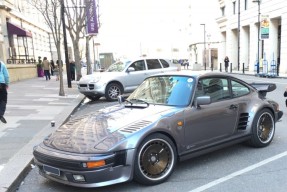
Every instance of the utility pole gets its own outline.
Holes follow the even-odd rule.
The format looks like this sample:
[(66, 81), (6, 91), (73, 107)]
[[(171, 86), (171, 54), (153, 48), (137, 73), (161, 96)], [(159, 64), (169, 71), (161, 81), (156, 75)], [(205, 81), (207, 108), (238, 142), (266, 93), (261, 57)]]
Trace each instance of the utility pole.
[(258, 3), (258, 41), (257, 50), (258, 48), (257, 57), (257, 74), (259, 74), (259, 68), (260, 60), (259, 62), (260, 56), (259, 57), (260, 53), (260, 13), (261, 15), (260, 10), (260, 6), (261, 0), (254, 0), (251, 2)]

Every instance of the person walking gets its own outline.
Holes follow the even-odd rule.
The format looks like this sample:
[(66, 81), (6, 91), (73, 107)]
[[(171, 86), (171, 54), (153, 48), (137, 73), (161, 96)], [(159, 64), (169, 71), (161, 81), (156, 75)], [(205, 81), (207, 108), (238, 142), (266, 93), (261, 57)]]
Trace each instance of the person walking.
[[(284, 93), (284, 97), (287, 97), (287, 86), (286, 89)], [(287, 106), (287, 100), (286, 98), (285, 102), (286, 108)]]
[(51, 75), (53, 76), (54, 75), (54, 71), (55, 65), (53, 60), (50, 61), (51, 69)]
[(6, 109), (7, 101), (7, 97), (8, 93), (7, 92), (8, 86), (10, 82), (9, 81), (9, 73), (5, 64), (3, 63), (5, 62), (0, 61), (0, 120), (1, 122), (6, 124), (7, 122), (4, 116)]
[(76, 62), (72, 61), (70, 63), (70, 70), (71, 74), (70, 72), (71, 76), (71, 80), (74, 81), (75, 79), (75, 67), (76, 69), (75, 63)]
[(224, 60), (225, 66), (225, 72), (228, 72), (229, 63), (229, 59), (227, 55)]
[(50, 80), (50, 64), (48, 60), (47, 61), (47, 57), (44, 57), (43, 62), (42, 62), (44, 70), (44, 74), (46, 78), (46, 80)]

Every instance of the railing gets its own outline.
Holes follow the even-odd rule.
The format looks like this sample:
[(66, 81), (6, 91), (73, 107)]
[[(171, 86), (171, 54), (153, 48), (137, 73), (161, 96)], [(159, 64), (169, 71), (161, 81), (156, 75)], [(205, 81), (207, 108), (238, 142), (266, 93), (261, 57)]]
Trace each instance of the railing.
[(32, 64), (36, 63), (36, 60), (34, 59), (7, 59), (7, 64), (27, 64), (34, 63)]

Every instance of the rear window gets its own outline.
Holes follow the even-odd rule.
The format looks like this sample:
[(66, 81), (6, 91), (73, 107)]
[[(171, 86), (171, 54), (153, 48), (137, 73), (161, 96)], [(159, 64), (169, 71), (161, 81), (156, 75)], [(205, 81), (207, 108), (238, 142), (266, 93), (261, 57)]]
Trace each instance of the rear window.
[(158, 59), (148, 59), (146, 60), (147, 64), (148, 70), (157, 69), (163, 68), (162, 67)]
[(168, 68), (169, 67), (169, 63), (163, 59), (160, 59), (160, 61), (162, 64), (164, 68)]

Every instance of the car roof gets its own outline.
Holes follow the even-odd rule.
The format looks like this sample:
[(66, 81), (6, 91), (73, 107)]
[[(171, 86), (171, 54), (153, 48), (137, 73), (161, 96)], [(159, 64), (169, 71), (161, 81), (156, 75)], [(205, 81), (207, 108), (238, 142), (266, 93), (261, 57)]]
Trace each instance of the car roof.
[(232, 77), (231, 75), (223, 73), (217, 72), (213, 72), (207, 71), (209, 72), (203, 71), (196, 71), (186, 70), (183, 70), (179, 71), (175, 71), (165, 72), (164, 74), (160, 73), (162, 74), (156, 74), (152, 76), (159, 76), (172, 75), (176, 75), (189, 76), (197, 78), (208, 76), (228, 77)]

